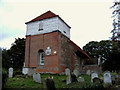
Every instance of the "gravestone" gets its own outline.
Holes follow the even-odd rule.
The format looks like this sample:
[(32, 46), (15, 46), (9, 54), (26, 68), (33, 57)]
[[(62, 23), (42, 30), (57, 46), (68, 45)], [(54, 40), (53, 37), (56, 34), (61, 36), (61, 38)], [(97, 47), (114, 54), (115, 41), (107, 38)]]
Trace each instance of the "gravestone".
[(23, 67), (22, 72), (24, 75), (27, 74), (28, 74), (28, 68)]
[(100, 65), (101, 61), (101, 57), (99, 57), (98, 60), (98, 65)]
[(84, 78), (80, 77), (76, 80), (78, 80), (78, 82), (84, 82)]
[(87, 70), (86, 73), (86, 75), (91, 75), (91, 71), (89, 70)]
[(33, 80), (36, 82), (41, 83), (41, 78), (39, 73), (34, 73), (33, 76)]
[(112, 82), (111, 77), (111, 73), (108, 71), (106, 71), (103, 76), (104, 81), (105, 85), (107, 83), (111, 84)]
[(25, 63), (24, 61), (22, 72), (24, 75), (27, 74), (28, 74), (28, 68), (25, 67)]
[(66, 70), (65, 68), (65, 73), (67, 76), (66, 84), (70, 84), (71, 82), (71, 78), (70, 69), (68, 67)]
[(11, 66), (9, 69), (9, 78), (12, 78), (13, 76), (13, 68)]
[(81, 74), (80, 73), (78, 69), (75, 69), (73, 72), (75, 76), (76, 74), (76, 77), (79, 77), (77, 76)]
[(98, 74), (94, 72), (94, 73), (91, 74), (91, 81), (92, 83), (94, 78), (98, 78)]

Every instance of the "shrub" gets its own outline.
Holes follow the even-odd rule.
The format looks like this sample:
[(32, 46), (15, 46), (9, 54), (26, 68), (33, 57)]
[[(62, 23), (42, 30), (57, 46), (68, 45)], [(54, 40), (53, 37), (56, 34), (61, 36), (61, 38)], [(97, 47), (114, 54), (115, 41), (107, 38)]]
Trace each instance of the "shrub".
[(47, 89), (48, 90), (55, 90), (55, 84), (52, 78), (50, 77), (46, 79), (45, 80), (46, 85)]
[(77, 82), (77, 79), (75, 75), (73, 74), (71, 74), (71, 78), (72, 82)]
[(14, 72), (14, 76), (18, 75), (22, 75), (22, 71), (20, 70), (15, 70)]
[(2, 87), (4, 87), (6, 83), (8, 76), (7, 70), (3, 69), (2, 70)]

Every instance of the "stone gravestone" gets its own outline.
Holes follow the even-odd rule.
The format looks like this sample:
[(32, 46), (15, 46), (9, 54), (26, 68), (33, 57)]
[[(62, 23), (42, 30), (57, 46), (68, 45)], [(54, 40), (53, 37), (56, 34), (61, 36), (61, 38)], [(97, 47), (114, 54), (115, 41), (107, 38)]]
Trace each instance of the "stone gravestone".
[(13, 68), (11, 66), (9, 69), (9, 78), (12, 78), (13, 76)]
[(77, 78), (80, 73), (78, 69), (76, 69), (73, 71), (74, 75), (76, 75)]
[(25, 74), (23, 75), (28, 74), (28, 68), (25, 68), (25, 66), (22, 70), (22, 73)]
[(98, 78), (98, 74), (94, 72), (94, 73), (91, 74), (91, 81), (92, 83), (94, 78)]
[(111, 84), (112, 82), (111, 77), (111, 73), (108, 71), (106, 71), (103, 76), (104, 81), (105, 85), (107, 83)]
[(22, 71), (23, 74), (28, 74), (28, 68), (25, 68), (25, 63), (24, 63)]
[(84, 82), (84, 78), (80, 77), (76, 80), (78, 80), (78, 82)]
[(70, 69), (68, 67), (66, 70), (65, 68), (65, 73), (67, 76), (66, 84), (70, 84), (71, 82), (71, 78)]
[(41, 78), (39, 73), (34, 73), (33, 76), (33, 80), (38, 83), (41, 83)]
[(88, 69), (86, 72), (86, 75), (90, 75), (91, 73), (90, 69), (89, 71)]

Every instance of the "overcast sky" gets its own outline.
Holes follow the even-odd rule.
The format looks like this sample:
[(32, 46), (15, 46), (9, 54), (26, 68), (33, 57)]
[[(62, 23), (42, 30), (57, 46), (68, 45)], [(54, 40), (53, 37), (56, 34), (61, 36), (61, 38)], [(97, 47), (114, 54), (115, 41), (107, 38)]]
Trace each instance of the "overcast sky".
[(55, 0), (42, 0), (44, 1), (38, 0), (18, 0), (20, 1), (12, 0), (0, 0), (0, 47), (9, 49), (11, 45), (15, 40), (15, 38), (21, 37), (19, 38), (21, 38), (25, 37), (26, 31), (26, 27), (25, 22), (27, 22), (36, 17), (48, 11), (49, 10), (58, 15), (70, 26), (71, 26), (71, 31), (70, 29), (71, 34), (71, 38), (70, 39), (82, 48), (85, 45), (89, 42), (92, 41), (108, 40), (111, 36), (110, 32), (112, 29), (112, 20), (111, 15), (112, 17), (112, 11), (109, 7), (113, 5), (113, 1), (111, 0), (61, 0), (56, 2)]

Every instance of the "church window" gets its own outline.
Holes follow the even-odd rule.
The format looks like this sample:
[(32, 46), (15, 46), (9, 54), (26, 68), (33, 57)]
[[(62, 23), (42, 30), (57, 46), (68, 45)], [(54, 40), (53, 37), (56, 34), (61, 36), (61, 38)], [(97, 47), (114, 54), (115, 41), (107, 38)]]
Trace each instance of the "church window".
[(41, 22), (39, 23), (39, 27), (38, 31), (44, 30), (43, 29), (43, 22)]
[(45, 51), (41, 50), (39, 52), (39, 65), (44, 65), (44, 52)]

